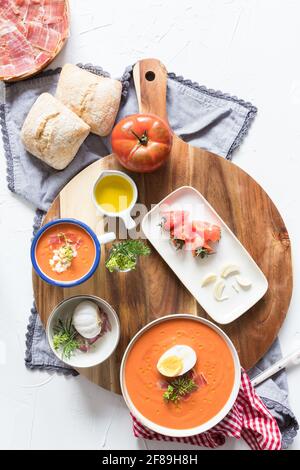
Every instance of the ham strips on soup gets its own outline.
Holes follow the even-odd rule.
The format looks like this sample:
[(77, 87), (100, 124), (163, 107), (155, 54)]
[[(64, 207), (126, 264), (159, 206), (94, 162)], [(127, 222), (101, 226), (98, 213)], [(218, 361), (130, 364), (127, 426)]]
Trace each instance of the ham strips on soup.
[(68, 4), (66, 0), (0, 0), (0, 80), (19, 79), (35, 73), (47, 65), (55, 56), (59, 51), (69, 33), (69, 23)]

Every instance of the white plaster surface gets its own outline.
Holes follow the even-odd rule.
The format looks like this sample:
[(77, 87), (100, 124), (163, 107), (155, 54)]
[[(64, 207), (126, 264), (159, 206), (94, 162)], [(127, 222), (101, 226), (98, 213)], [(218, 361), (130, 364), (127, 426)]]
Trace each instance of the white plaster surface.
[[(257, 179), (268, 192), (282, 213), (292, 239), (294, 262), (294, 294), (287, 318), (280, 332), (281, 344), (285, 355), (300, 346), (300, 270), (298, 262), (300, 255), (299, 189), (300, 107), (300, 62), (299, 58), (300, 2), (296, 0), (165, 0), (121, 1), (71, 0), (72, 34), (65, 48), (54, 64), (61, 65), (66, 62), (89, 62), (100, 65), (116, 77), (121, 75), (126, 65), (144, 57), (156, 57), (161, 59), (168, 69), (207, 86), (225, 91), (251, 101), (259, 107), (259, 113), (245, 142), (235, 155), (235, 162)], [(184, 445), (138, 441), (132, 435), (129, 415), (122, 398), (99, 388), (82, 378), (67, 378), (42, 372), (29, 372), (24, 365), (24, 338), (29, 312), (32, 302), (31, 271), (29, 252), (34, 208), (7, 190), (6, 183), (6, 168), (1, 145), (0, 150), (0, 304), (0, 449), (145, 449), (184, 449), (190, 447)], [(288, 370), (291, 406), (300, 419), (300, 398), (299, 389), (300, 367)], [(245, 444), (230, 440), (225, 449), (247, 449)], [(295, 439), (292, 449), (300, 449), (300, 436)]]

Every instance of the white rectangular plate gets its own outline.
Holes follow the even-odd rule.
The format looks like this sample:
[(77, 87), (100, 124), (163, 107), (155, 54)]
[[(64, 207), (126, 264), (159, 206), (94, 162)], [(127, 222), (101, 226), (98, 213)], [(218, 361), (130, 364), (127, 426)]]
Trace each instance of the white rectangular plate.
[[(252, 307), (266, 292), (268, 288), (268, 281), (253, 259), (229, 228), (203, 196), (195, 188), (188, 186), (184, 186), (171, 193), (146, 214), (142, 222), (142, 229), (146, 237), (190, 292), (213, 320), (221, 324), (227, 324), (236, 319)], [(216, 253), (203, 259), (193, 257), (191, 252), (182, 250), (176, 251), (170, 242), (169, 233), (163, 231), (159, 225), (161, 221), (161, 211), (166, 204), (169, 210), (189, 210), (192, 219), (210, 222), (221, 226), (221, 240), (216, 245)], [(232, 284), (236, 283), (234, 274), (224, 279), (225, 287), (223, 295), (228, 296), (228, 300), (216, 301), (213, 295), (214, 283), (201, 288), (201, 281), (208, 273), (214, 273), (220, 276), (223, 267), (229, 264), (240, 266), (240, 276), (250, 281), (253, 285), (248, 289), (239, 288), (239, 294), (233, 289)]]

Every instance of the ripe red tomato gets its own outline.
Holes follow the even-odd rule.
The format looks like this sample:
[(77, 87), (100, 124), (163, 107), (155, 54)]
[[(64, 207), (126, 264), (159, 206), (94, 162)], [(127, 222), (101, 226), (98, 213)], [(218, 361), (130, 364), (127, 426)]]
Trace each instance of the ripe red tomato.
[(166, 161), (170, 152), (172, 143), (172, 134), (170, 128), (164, 120), (157, 116), (149, 114), (135, 114), (123, 118), (114, 128), (112, 132), (112, 150), (117, 156), (121, 164), (129, 170), (143, 173), (155, 171)]

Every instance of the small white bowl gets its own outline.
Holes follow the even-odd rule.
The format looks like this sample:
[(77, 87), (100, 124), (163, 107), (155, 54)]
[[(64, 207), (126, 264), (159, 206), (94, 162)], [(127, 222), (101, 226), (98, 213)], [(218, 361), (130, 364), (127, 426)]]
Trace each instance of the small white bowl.
[[(76, 368), (86, 368), (95, 366), (100, 364), (110, 357), (115, 350), (118, 344), (120, 336), (120, 325), (118, 316), (112, 307), (104, 300), (95, 296), (89, 295), (77, 295), (64, 300), (55, 307), (48, 319), (46, 329), (47, 338), (51, 349), (58, 359), (59, 359), (70, 366)], [(54, 349), (53, 342), (53, 328), (59, 319), (65, 320), (71, 317), (77, 305), (81, 302), (86, 300), (92, 301), (97, 304), (106, 314), (111, 326), (111, 331), (108, 331), (96, 341), (88, 352), (83, 352), (78, 350), (68, 359), (62, 356), (61, 352)]]
[[(111, 217), (118, 217), (122, 219), (125, 225), (128, 230), (135, 228), (136, 224), (130, 213), (136, 203), (138, 195), (137, 187), (135, 183), (132, 178), (125, 173), (117, 170), (105, 170), (101, 172), (94, 185), (92, 195), (92, 199), (95, 206), (100, 213), (100, 214), (105, 215)], [(95, 197), (95, 190), (99, 181), (103, 178), (109, 175), (117, 175), (122, 177), (128, 181), (132, 187), (133, 191), (133, 198), (131, 203), (129, 207), (122, 211), (118, 212), (112, 212), (104, 210), (101, 205), (99, 205)]]

